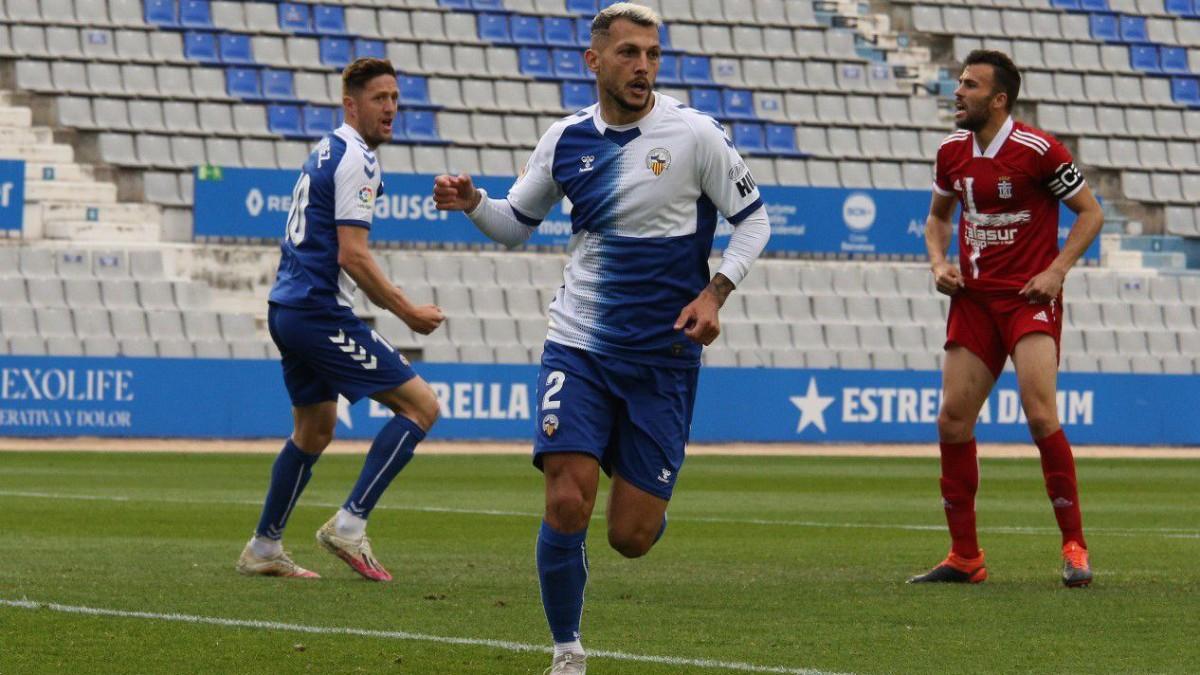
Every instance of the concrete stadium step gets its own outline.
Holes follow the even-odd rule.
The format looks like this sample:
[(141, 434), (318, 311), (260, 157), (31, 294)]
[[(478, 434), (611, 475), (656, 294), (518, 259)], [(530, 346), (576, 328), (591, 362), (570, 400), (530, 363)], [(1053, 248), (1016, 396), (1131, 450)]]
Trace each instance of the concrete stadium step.
[(41, 208), (40, 220), (45, 223), (78, 221), (83, 222), (94, 222), (98, 221), (131, 224), (146, 222), (159, 223), (161, 219), (161, 210), (154, 205), (137, 203), (121, 203), (115, 202), (99, 204), (90, 204), (79, 202), (47, 201), (37, 205)]
[(0, 141), (0, 157), (12, 159), (22, 159), (28, 162), (57, 163), (72, 163), (74, 159), (74, 151), (70, 145), (56, 144), (33, 145), (15, 144)]
[(39, 180), (31, 180), (27, 179), (25, 189), (25, 199), (32, 202), (49, 201), (60, 201), (68, 199), (75, 201), (108, 204), (117, 202), (117, 188), (115, 184), (89, 181)]
[(6, 127), (0, 126), (0, 145), (48, 145), (54, 143), (53, 132), (47, 127)]
[(92, 167), (71, 163), (26, 162), (25, 177), (27, 181), (66, 181), (89, 182), (94, 179)]
[(0, 127), (20, 127), (27, 128), (32, 125), (32, 113), (31, 109), (24, 107), (17, 107), (5, 106), (0, 108)]
[(61, 239), (73, 241), (107, 241), (152, 242), (161, 240), (161, 225), (157, 222), (124, 223), (103, 221), (56, 221), (44, 223), (43, 236), (47, 239)]

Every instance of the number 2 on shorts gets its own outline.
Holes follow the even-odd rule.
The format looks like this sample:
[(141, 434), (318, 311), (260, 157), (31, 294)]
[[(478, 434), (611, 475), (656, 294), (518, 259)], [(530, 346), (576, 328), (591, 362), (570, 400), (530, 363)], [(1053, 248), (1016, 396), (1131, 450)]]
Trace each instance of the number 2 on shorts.
[(554, 396), (561, 391), (565, 381), (565, 374), (561, 371), (552, 371), (548, 376), (546, 381), (547, 389), (542, 401), (542, 410), (554, 410), (561, 408), (561, 401), (553, 400)]

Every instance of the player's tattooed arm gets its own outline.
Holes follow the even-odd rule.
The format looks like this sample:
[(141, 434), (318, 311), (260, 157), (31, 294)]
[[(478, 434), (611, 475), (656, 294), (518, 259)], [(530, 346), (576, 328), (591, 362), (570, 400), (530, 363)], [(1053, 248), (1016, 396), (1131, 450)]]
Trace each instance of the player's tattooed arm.
[(735, 289), (735, 284), (721, 273), (717, 273), (706, 287), (703, 292), (710, 294), (715, 298), (718, 308), (723, 307), (730, 293)]

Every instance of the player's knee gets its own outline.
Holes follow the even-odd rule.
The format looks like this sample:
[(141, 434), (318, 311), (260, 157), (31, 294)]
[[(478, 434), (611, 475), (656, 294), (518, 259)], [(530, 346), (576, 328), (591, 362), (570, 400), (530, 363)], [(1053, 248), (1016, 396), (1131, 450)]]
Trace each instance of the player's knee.
[(308, 454), (321, 454), (329, 445), (333, 439), (333, 430), (320, 428), (304, 428), (306, 429), (296, 430), (293, 434), (293, 442), (304, 452)]
[(582, 492), (574, 489), (562, 489), (554, 492), (547, 497), (546, 508), (546, 519), (552, 528), (560, 532), (578, 532), (587, 526), (591, 515), (591, 506), (585, 498)]
[(631, 527), (622, 527), (610, 523), (608, 530), (608, 540), (611, 547), (626, 558), (637, 558), (647, 554), (654, 544), (656, 533), (645, 528)]
[(943, 406), (938, 416), (938, 426), (939, 436), (943, 441), (952, 440), (968, 439), (972, 436), (975, 417), (967, 415), (949, 406)]
[(410, 419), (422, 429), (427, 432), (433, 427), (440, 415), (440, 407), (437, 399), (431, 388), (426, 386), (419, 395), (408, 398), (399, 398), (390, 405), (392, 412)]
[(1028, 419), (1028, 424), (1031, 434), (1034, 439), (1040, 439), (1050, 435), (1057, 431), (1060, 427), (1056, 414), (1052, 412), (1050, 414), (1040, 413), (1036, 415), (1027, 415)]

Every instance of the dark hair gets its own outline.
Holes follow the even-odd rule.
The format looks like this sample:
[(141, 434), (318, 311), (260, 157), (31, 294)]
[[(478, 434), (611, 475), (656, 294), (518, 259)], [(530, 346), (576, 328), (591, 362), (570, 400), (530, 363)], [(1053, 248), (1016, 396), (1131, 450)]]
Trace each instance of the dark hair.
[(342, 90), (343, 96), (354, 96), (362, 91), (367, 82), (381, 75), (388, 75), (394, 78), (397, 73), (389, 60), (374, 58), (360, 58), (346, 66), (342, 73)]
[(591, 27), (591, 33), (592, 39), (607, 37), (611, 24), (619, 19), (628, 20), (640, 26), (658, 28), (661, 24), (661, 19), (651, 8), (629, 2), (618, 2), (602, 10), (594, 17)]
[(993, 92), (1002, 91), (1007, 95), (1006, 109), (1010, 111), (1017, 100), (1019, 95), (1021, 80), (1020, 71), (1008, 55), (999, 51), (993, 50), (975, 49), (968, 54), (963, 63), (964, 67), (979, 64), (985, 64), (993, 66), (994, 87)]

